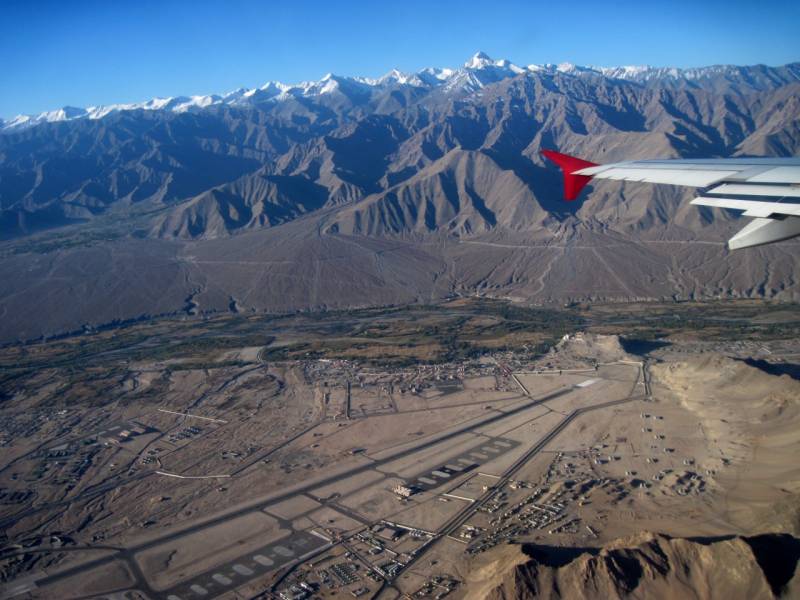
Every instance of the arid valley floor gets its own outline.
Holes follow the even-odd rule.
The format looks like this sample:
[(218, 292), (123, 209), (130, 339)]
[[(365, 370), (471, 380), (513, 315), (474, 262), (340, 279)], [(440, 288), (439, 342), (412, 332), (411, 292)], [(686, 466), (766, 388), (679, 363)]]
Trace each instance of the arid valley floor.
[[(658, 585), (712, 586), (720, 596), (733, 585), (753, 598), (800, 595), (800, 577), (794, 574), (800, 528), (800, 307), (752, 300), (701, 303), (581, 304), (550, 309), (472, 298), (434, 305), (275, 316), (239, 314), (156, 320), (0, 349), (0, 598), (159, 598), (179, 600), (222, 598), (432, 598), (571, 597), (569, 586), (590, 580), (602, 597), (665, 597)], [(646, 552), (656, 547), (669, 568), (619, 568)], [(770, 567), (763, 558), (780, 546), (782, 559)]]

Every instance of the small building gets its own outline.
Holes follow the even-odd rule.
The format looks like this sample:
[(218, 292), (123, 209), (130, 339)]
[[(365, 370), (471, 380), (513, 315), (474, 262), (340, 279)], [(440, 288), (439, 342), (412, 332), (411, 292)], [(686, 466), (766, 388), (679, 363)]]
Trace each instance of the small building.
[(416, 494), (419, 490), (416, 486), (412, 485), (398, 484), (392, 491), (396, 494), (406, 498)]
[(302, 588), (296, 585), (292, 585), (290, 588), (280, 591), (279, 596), (284, 600), (303, 600), (309, 596), (308, 592)]
[(375, 534), (385, 540), (392, 541), (397, 540), (402, 534), (402, 532), (396, 528), (385, 525), (377, 525), (373, 530)]

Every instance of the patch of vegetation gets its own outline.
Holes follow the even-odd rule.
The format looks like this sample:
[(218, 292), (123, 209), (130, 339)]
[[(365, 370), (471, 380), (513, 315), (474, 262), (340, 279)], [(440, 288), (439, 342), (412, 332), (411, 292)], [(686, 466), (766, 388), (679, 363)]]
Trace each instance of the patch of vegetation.
[(479, 298), (463, 298), (438, 304), (385, 307), (275, 315), (263, 314), (219, 314), (196, 319), (170, 318), (132, 321), (51, 341), (12, 345), (0, 349), (0, 401), (38, 371), (49, 368), (84, 371), (90, 368), (127, 368), (127, 363), (182, 359), (181, 365), (169, 368), (202, 368), (239, 361), (226, 361), (222, 353), (245, 347), (263, 347), (260, 358), (266, 361), (345, 358), (375, 365), (396, 366), (459, 360), (495, 351), (524, 349), (532, 353), (544, 352), (566, 333), (582, 330), (622, 335), (635, 340), (649, 341), (679, 336), (709, 340), (760, 339), (786, 339), (800, 336), (800, 307), (796, 304), (774, 304), (762, 301), (670, 302), (615, 304), (579, 304), (563, 307), (526, 307), (499, 300)]

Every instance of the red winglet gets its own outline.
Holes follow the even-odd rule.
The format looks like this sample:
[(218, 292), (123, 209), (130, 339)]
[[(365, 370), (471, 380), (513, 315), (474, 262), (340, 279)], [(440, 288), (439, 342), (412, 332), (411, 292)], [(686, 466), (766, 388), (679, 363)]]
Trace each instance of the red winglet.
[(583, 188), (592, 178), (591, 176), (573, 174), (574, 172), (589, 167), (598, 166), (597, 164), (551, 150), (542, 149), (541, 154), (558, 165), (563, 174), (564, 184), (564, 194), (567, 201), (575, 200)]

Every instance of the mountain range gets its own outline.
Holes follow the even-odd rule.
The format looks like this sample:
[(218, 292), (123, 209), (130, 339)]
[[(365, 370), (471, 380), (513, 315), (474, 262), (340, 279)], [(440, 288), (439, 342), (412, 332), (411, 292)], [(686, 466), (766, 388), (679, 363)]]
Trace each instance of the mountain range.
[(8, 120), (0, 119), (0, 132), (17, 131), (43, 123), (68, 121), (79, 119), (100, 119), (116, 112), (138, 110), (167, 111), (179, 113), (201, 110), (213, 106), (258, 106), (268, 102), (278, 102), (300, 98), (312, 98), (335, 92), (369, 95), (400, 87), (410, 87), (430, 91), (436, 89), (447, 92), (473, 92), (493, 83), (527, 73), (552, 75), (562, 73), (580, 76), (599, 76), (645, 84), (675, 84), (692, 81), (700, 83), (721, 77), (747, 84), (754, 88), (765, 89), (798, 80), (800, 76), (800, 64), (796, 63), (777, 69), (766, 67), (739, 67), (727, 65), (688, 69), (641, 66), (605, 67), (582, 67), (570, 63), (552, 64), (536, 64), (520, 67), (504, 59), (495, 61), (483, 52), (478, 52), (459, 69), (439, 68), (427, 68), (415, 73), (404, 73), (394, 69), (380, 78), (340, 77), (330, 73), (317, 82), (304, 82), (292, 85), (271, 80), (259, 88), (248, 89), (242, 88), (223, 94), (218, 94), (157, 98), (144, 102), (82, 108), (68, 106), (34, 115), (20, 115)]
[(459, 69), (426, 69), (409, 75), (395, 71), (376, 79), (327, 75), (319, 81), (294, 85), (271, 82), (260, 88), (217, 95), (157, 99), (145, 103), (59, 110), (0, 123), (0, 339), (23, 339), (123, 319), (180, 312), (189, 302), (203, 310), (287, 310), (425, 301), (455, 294), (488, 294), (532, 303), (587, 298), (611, 300), (674, 297), (758, 296), (799, 300), (796, 241), (730, 254), (723, 241), (743, 225), (734, 214), (687, 205), (693, 190), (614, 182), (595, 183), (577, 202), (562, 203), (559, 173), (539, 157), (540, 148), (556, 148), (597, 162), (662, 157), (794, 156), (800, 147), (800, 62), (782, 66), (717, 66), (695, 69), (635, 67), (601, 68), (567, 64), (520, 66), (477, 53)]

